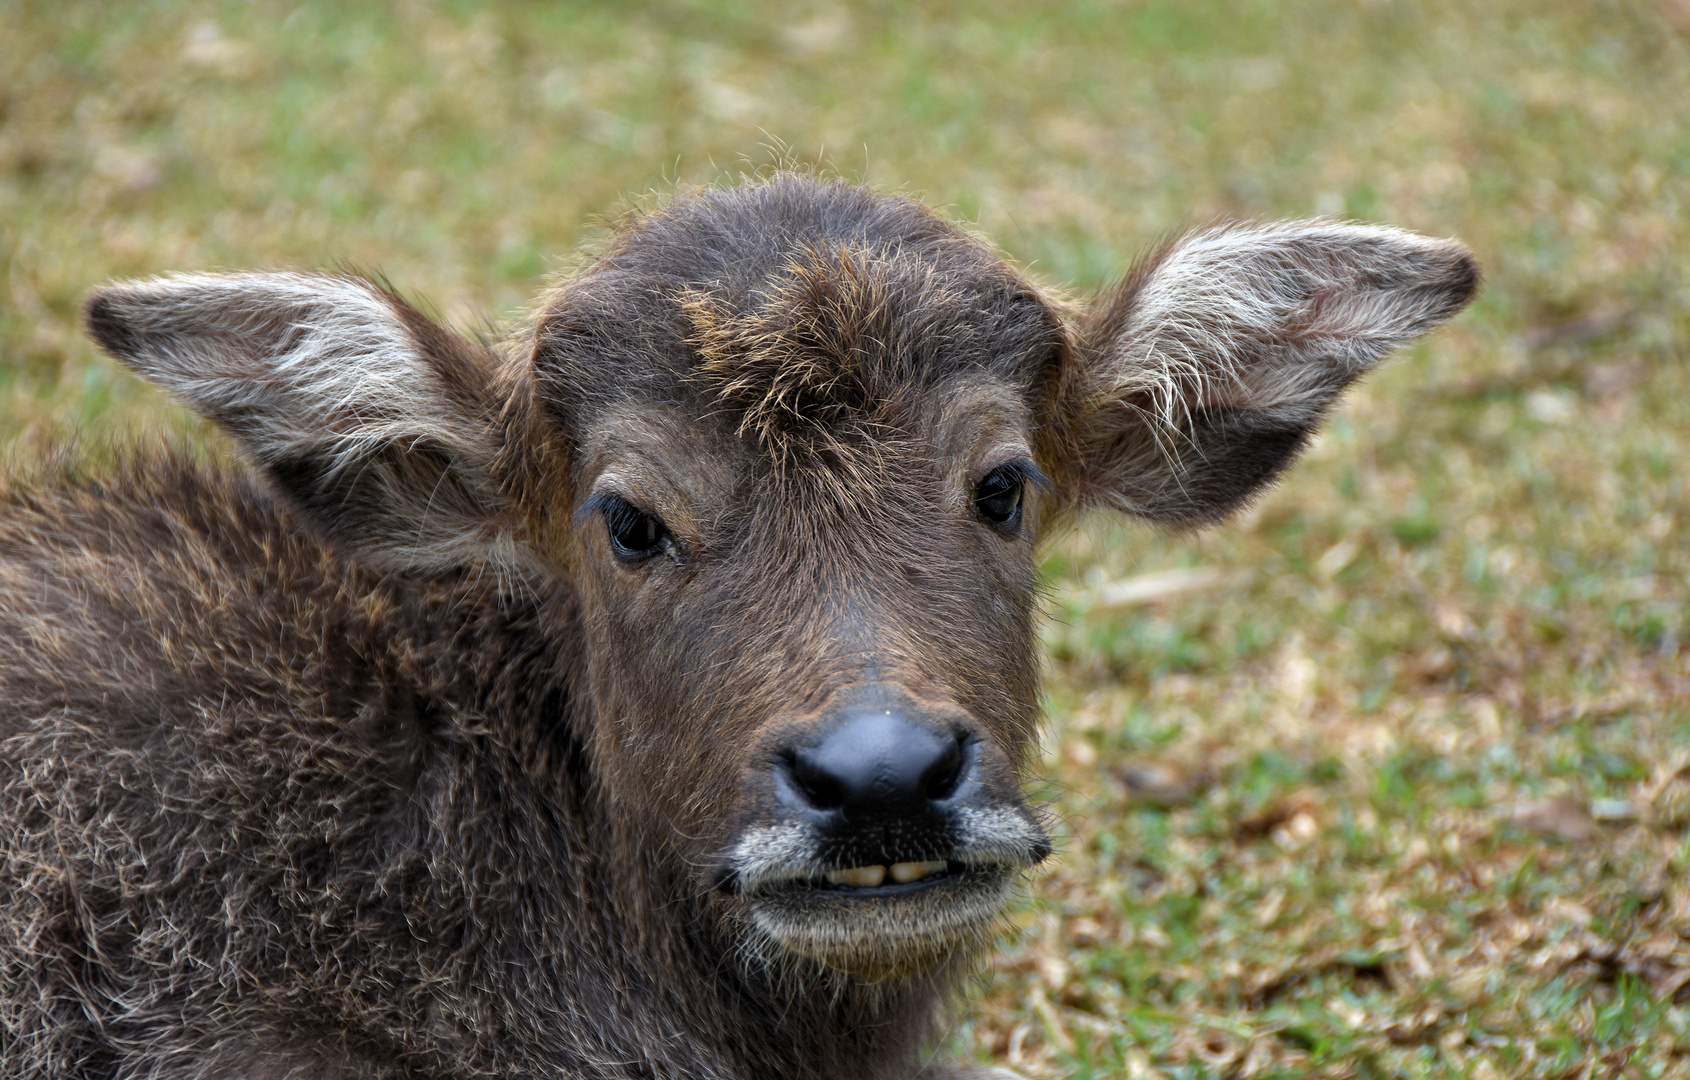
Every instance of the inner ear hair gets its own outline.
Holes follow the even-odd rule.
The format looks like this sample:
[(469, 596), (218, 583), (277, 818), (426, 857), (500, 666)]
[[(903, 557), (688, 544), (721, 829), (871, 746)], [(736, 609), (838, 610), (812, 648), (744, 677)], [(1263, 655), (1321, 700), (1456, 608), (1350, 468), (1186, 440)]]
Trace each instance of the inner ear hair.
[(1063, 404), (1077, 437), (1082, 502), (1118, 509), (1175, 528), (1197, 527), (1221, 519), (1266, 487), (1294, 459), (1344, 388), (1394, 350), (1447, 320), (1470, 302), (1481, 280), (1476, 262), (1461, 245), (1386, 227), (1313, 221), (1221, 226), (1177, 236), (1135, 267), (1123, 284), (1082, 315)]

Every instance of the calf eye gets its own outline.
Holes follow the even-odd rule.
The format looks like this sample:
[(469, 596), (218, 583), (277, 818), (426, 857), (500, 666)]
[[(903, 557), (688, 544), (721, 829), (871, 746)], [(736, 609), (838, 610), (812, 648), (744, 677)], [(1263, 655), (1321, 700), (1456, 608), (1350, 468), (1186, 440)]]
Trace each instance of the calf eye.
[(979, 482), (974, 495), (974, 504), (978, 513), (988, 522), (999, 527), (1012, 528), (1018, 523), (1026, 480), (1026, 471), (1018, 462), (998, 467)]
[(619, 559), (631, 563), (644, 560), (668, 548), (671, 544), (670, 534), (660, 519), (619, 498), (612, 497), (603, 500), (602, 511), (607, 527), (612, 550)]

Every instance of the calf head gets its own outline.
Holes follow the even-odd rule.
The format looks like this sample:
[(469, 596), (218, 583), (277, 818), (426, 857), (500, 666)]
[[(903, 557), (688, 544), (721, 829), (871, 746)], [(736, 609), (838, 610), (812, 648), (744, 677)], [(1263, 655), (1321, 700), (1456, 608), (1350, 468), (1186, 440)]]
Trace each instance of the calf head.
[(479, 565), (513, 586), (548, 578), (574, 594), (580, 629), (555, 645), (581, 654), (590, 705), (578, 719), (614, 843), (668, 902), (678, 896), (711, 912), (753, 963), (818, 963), (868, 981), (907, 976), (964, 952), (990, 932), (1017, 876), (1048, 854), (1047, 837), (1019, 792), (1037, 722), (1036, 545), (1057, 520), (1085, 506), (1109, 507), (1180, 530), (1221, 520), (1289, 463), (1343, 388), (1391, 350), (1455, 314), (1475, 292), (1478, 271), (1461, 247), (1391, 229), (1324, 222), (1222, 227), (1180, 236), (1143, 261), (1118, 289), (1079, 310), (1046, 296), (983, 245), (910, 201), (788, 175), (765, 183), (690, 196), (630, 226), (590, 268), (550, 293), (526, 334), (495, 350), (451, 336), (378, 284), (349, 277), (185, 276), (101, 289), (87, 305), (89, 331), (111, 354), (228, 429), (302, 521), (357, 560), (412, 575)]

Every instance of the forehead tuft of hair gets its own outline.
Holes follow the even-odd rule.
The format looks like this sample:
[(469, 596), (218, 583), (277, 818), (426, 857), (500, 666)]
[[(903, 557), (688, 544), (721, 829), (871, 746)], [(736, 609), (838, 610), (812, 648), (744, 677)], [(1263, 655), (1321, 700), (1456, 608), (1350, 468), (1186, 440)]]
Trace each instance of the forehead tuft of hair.
[(848, 246), (816, 246), (796, 250), (743, 310), (736, 311), (705, 289), (688, 289), (680, 301), (691, 328), (688, 342), (699, 356), (698, 374), (710, 386), (719, 405), (738, 414), (740, 435), (752, 435), (781, 459), (819, 442), (831, 447), (890, 434), (899, 414), (911, 407), (926, 384), (945, 372), (933, 352), (932, 330), (954, 346), (959, 336), (969, 336), (961, 295), (925, 260)]

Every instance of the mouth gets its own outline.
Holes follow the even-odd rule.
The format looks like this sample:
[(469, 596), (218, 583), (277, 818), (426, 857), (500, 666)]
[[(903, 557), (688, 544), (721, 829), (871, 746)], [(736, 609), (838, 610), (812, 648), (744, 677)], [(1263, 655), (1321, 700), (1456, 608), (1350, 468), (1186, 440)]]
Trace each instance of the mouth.
[(911, 976), (988, 945), (1022, 877), (1051, 853), (1049, 837), (1036, 817), (1021, 805), (1011, 804), (945, 806), (943, 816), (855, 824), (811, 814), (743, 828), (719, 860), (712, 876), (716, 887), (736, 897), (754, 935), (746, 940), (754, 955), (766, 961), (782, 955), (806, 959), (871, 982)]
[(1013, 892), (1018, 869), (1000, 865), (973, 865), (951, 860), (924, 860), (844, 868), (768, 882), (746, 897), (752, 921), (765, 939), (783, 951), (872, 982), (912, 975), (987, 942)]
[[(890, 865), (872, 865), (825, 872), (823, 879), (828, 887), (844, 890), (866, 897), (896, 895), (920, 887), (931, 878), (961, 870), (961, 864), (942, 860), (897, 862)], [(892, 884), (885, 885), (889, 877)]]
[(757, 873), (733, 875), (751, 921), (761, 939), (782, 953), (811, 960), (871, 983), (910, 976), (988, 943), (1021, 875), (1043, 855), (1010, 859), (968, 857), (972, 852), (960, 851), (945, 859), (908, 859), (842, 867), (821, 865), (807, 859), (760, 866)]
[(765, 880), (746, 898), (754, 905), (778, 904), (784, 906), (807, 905), (813, 910), (911, 898), (930, 892), (960, 899), (966, 894), (984, 888), (995, 892), (999, 883), (1012, 878), (1025, 867), (971, 864), (953, 860), (929, 860), (860, 866), (793, 876), (774, 881)]
[(964, 861), (959, 858), (901, 861), (828, 869), (807, 860), (780, 867), (761, 866), (754, 875), (723, 868), (716, 885), (725, 892), (738, 893), (753, 903), (777, 899), (790, 900), (806, 896), (814, 897), (818, 903), (890, 899), (1014, 877), (1039, 862), (1044, 853), (1039, 851), (1033, 858), (1010, 863), (995, 861)]

